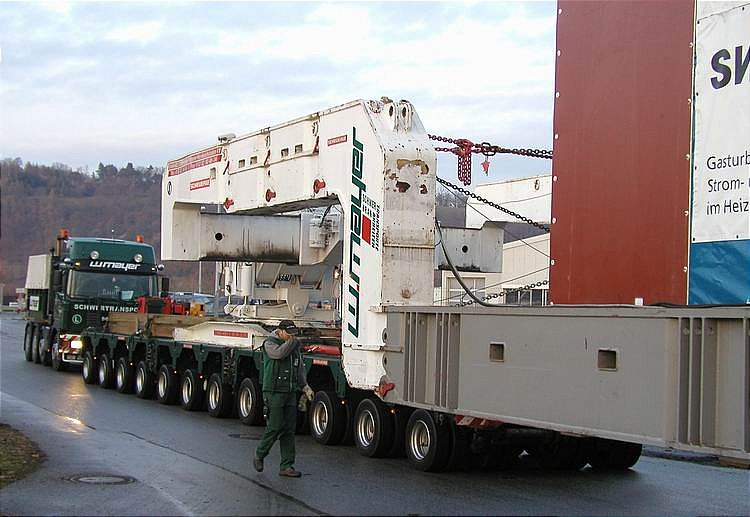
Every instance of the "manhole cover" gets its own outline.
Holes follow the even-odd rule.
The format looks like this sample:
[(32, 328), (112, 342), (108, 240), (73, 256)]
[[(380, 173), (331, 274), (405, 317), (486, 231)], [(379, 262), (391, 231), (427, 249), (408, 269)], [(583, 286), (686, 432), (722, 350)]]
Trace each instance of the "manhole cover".
[(264, 432), (260, 431), (255, 433), (241, 433), (229, 434), (229, 437), (238, 439), (249, 440), (258, 440), (262, 438), (263, 433)]
[(132, 483), (136, 481), (134, 478), (127, 476), (105, 475), (80, 475), (67, 478), (73, 482), (100, 485), (123, 485)]

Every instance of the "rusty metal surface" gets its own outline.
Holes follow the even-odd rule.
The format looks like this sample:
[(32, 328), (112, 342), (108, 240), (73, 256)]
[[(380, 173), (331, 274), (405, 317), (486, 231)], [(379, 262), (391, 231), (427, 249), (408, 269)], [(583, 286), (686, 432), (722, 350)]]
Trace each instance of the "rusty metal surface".
[(554, 159), (553, 170), (551, 256), (554, 261), (550, 274), (550, 300), (556, 303), (633, 303), (637, 296), (647, 304), (659, 302), (686, 303), (687, 278), (683, 268), (687, 265), (690, 164), (686, 157), (690, 151), (690, 106), (692, 65), (693, 3), (685, 1), (644, 2), (582, 2), (561, 0), (558, 6)]

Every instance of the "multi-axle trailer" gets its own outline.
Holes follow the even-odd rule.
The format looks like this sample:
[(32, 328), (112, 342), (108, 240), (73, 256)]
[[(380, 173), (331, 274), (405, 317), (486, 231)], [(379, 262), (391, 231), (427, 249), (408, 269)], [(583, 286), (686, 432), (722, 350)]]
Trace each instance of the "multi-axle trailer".
[[(230, 261), (223, 281), (238, 303), (226, 307), (234, 322), (126, 315), (111, 319), (108, 331), (84, 334), (84, 353), (98, 369), (100, 384), (148, 397), (154, 389), (160, 401), (197, 409), (204, 401), (213, 416), (228, 416), (234, 407), (244, 423), (260, 423), (261, 342), (281, 319), (292, 319), (302, 328), (309, 383), (317, 393), (307, 412), (312, 435), (326, 445), (352, 440), (368, 457), (405, 453), (416, 469), (435, 470), (464, 465), (508, 466), (524, 451), (551, 468), (579, 468), (588, 463), (595, 467), (628, 468), (636, 462), (645, 443), (750, 460), (750, 307), (676, 308), (623, 306), (558, 306), (541, 308), (432, 306), (434, 267), (466, 271), (498, 271), (502, 264), (497, 254), (502, 237), (497, 228), (449, 229), (435, 225), (436, 154), (411, 103), (384, 100), (357, 101), (243, 136), (222, 135), (218, 144), (169, 162), (162, 189), (162, 255), (164, 259)], [(92, 370), (83, 371), (87, 383), (96, 380)]]

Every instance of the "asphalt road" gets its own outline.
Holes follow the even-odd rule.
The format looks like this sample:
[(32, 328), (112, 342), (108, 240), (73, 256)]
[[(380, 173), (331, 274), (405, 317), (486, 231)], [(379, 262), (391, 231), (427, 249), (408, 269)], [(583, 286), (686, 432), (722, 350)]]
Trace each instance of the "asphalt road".
[[(428, 474), (412, 470), (405, 459), (371, 459), (360, 456), (354, 447), (321, 447), (308, 436), (297, 437), (297, 468), (305, 474), (298, 480), (277, 477), (278, 448), (267, 458), (265, 473), (254, 472), (249, 459), (263, 428), (242, 426), (236, 419), (213, 419), (205, 413), (187, 413), (177, 406), (164, 406), (82, 383), (79, 373), (59, 373), (24, 360), (21, 346), (24, 324), (15, 314), (5, 313), (0, 316), (0, 421), (18, 428), (38, 443), (48, 458), (41, 470), (1, 491), (0, 514), (126, 514), (130, 515), (351, 514), (564, 514), (631, 515), (635, 514), (750, 515), (750, 472), (743, 470), (644, 456), (631, 471), (617, 473), (597, 472), (587, 468), (579, 472), (550, 472), (526, 464), (513, 471), (498, 473), (475, 472)], [(104, 475), (132, 477), (135, 482), (119, 485), (86, 485), (68, 480), (78, 475)]]

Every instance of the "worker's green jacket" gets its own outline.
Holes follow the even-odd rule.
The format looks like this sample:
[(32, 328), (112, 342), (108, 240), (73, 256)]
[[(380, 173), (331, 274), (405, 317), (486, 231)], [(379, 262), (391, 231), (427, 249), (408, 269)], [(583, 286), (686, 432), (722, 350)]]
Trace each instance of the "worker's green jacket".
[(282, 393), (295, 392), (307, 385), (305, 368), (301, 357), (299, 340), (292, 338), (285, 342), (272, 333), (263, 343), (263, 371), (262, 392), (267, 393)]

